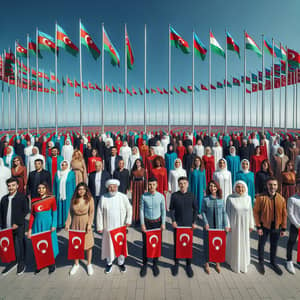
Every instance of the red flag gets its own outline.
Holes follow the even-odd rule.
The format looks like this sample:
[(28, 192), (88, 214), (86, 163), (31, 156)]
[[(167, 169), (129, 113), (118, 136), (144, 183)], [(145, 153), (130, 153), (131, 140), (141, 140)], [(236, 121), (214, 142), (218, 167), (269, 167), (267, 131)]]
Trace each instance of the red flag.
[(298, 241), (297, 256), (297, 261), (299, 264), (300, 260), (300, 229), (299, 227), (298, 237)]
[(67, 83), (71, 86), (69, 87), (74, 87), (73, 82), (68, 78), (67, 79)]
[(143, 95), (143, 93), (140, 87), (139, 89), (140, 95)]
[(177, 227), (176, 232), (176, 258), (180, 259), (181, 258), (192, 258), (192, 254), (193, 248), (192, 249), (193, 243), (193, 231), (191, 227)]
[(130, 95), (131, 97), (132, 95), (132, 94), (128, 89), (127, 87), (126, 92), (126, 93)]
[(78, 259), (84, 259), (84, 251), (85, 235), (85, 231), (71, 230), (69, 230), (69, 237), (68, 254), (68, 258), (69, 260)]
[(12, 262), (16, 260), (15, 253), (15, 252), (12, 229), (3, 229), (5, 230), (0, 230), (0, 257), (2, 262), (4, 263), (8, 263)]
[(158, 92), (161, 94), (163, 94), (163, 91), (159, 88), (157, 88)]
[(182, 87), (180, 87), (180, 91), (186, 94), (187, 94), (187, 91)]
[(93, 90), (95, 90), (95, 88), (92, 83), (89, 82), (89, 83), (88, 87)]
[(149, 94), (149, 91), (146, 87), (146, 93)]
[(208, 91), (208, 89), (205, 85), (201, 84), (201, 89), (204, 90)]
[(112, 87), (112, 91), (116, 93), (117, 91), (113, 85)]
[(106, 91), (110, 92), (111, 93), (112, 93), (111, 89), (107, 86), (109, 85), (106, 85)]
[(123, 92), (121, 88), (119, 86), (119, 93), (122, 94)]
[(75, 93), (75, 97), (80, 97), (80, 93), (76, 92)]
[(223, 230), (209, 230), (209, 261), (212, 262), (221, 263), (225, 261), (226, 245), (226, 232)]
[(102, 91), (102, 90), (95, 82), (95, 88), (100, 91)]
[(126, 226), (123, 226), (110, 231), (111, 239), (113, 244), (116, 257), (120, 257), (118, 256), (123, 255), (126, 257), (127, 257), (127, 247), (126, 230)]
[(179, 95), (180, 93), (180, 92), (174, 85), (174, 89)]
[(162, 238), (161, 229), (156, 229), (152, 230), (147, 230), (146, 233), (146, 239), (147, 243), (146, 247), (147, 251), (147, 257), (150, 258), (156, 258), (161, 256), (161, 240)]
[(52, 246), (51, 231), (47, 231), (41, 233), (33, 234), (31, 238), (37, 267), (38, 270), (43, 268), (54, 264), (55, 260)]
[(80, 88), (80, 84), (75, 80), (74, 79), (74, 84), (75, 88), (79, 86)]
[(137, 95), (137, 93), (133, 87), (132, 89), (132, 93), (135, 95)]
[(88, 88), (84, 83), (82, 80), (81, 85), (82, 83), (82, 88), (84, 88), (88, 90)]

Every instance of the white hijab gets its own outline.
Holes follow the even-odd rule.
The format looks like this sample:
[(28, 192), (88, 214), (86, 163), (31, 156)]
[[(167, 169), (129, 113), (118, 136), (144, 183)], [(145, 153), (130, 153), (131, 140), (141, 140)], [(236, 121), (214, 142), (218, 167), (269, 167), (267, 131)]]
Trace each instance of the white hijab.
[[(249, 173), (250, 163), (247, 159), (243, 159), (240, 164), (240, 170), (245, 174)], [(249, 169), (245, 170), (242, 168), (242, 164), (245, 160), (248, 164), (248, 168)]]
[[(241, 180), (239, 180), (235, 182), (233, 189), (233, 196), (238, 197), (249, 197), (248, 192), (248, 188), (247, 184), (243, 181)], [(238, 194), (235, 190), (236, 190), (236, 186), (239, 184), (241, 184), (245, 187), (245, 191), (242, 195)]]
[[(226, 159), (222, 158), (218, 161), (217, 168), (217, 172), (223, 173), (228, 172), (227, 163)], [(224, 161), (225, 165), (225, 168), (221, 169), (219, 166), (219, 162), (222, 161)]]
[(10, 167), (11, 167), (11, 163), (12, 157), (14, 154), (14, 150), (13, 146), (8, 146), (11, 150), (11, 152), (6, 155), (6, 164)]
[(234, 150), (233, 154), (230, 150), (229, 152), (230, 156), (236, 156), (236, 148), (233, 146), (231, 146), (229, 150), (234, 149)]
[(62, 169), (62, 164), (65, 163), (67, 163), (68, 166), (66, 170), (58, 170), (57, 172), (57, 176), (60, 181), (59, 186), (60, 199), (62, 200), (66, 200), (66, 183), (68, 175), (71, 170), (70, 169), (70, 164), (67, 160), (63, 160), (60, 165)]

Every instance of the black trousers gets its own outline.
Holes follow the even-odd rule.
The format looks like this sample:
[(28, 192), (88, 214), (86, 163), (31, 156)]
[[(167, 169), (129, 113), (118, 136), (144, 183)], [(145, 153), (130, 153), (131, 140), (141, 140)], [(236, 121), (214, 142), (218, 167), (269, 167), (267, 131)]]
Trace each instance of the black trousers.
[[(146, 229), (149, 230), (154, 229), (158, 229), (160, 228), (162, 223), (160, 219), (156, 221), (153, 221), (146, 219), (144, 221)], [(142, 234), (143, 242), (143, 264), (146, 264), (148, 260), (147, 255), (147, 246), (146, 233), (143, 232)], [(153, 258), (153, 264), (157, 264), (158, 260), (158, 258)]]
[[(174, 229), (173, 238), (174, 236), (174, 260), (175, 264), (178, 264), (179, 263), (179, 259), (176, 258), (176, 235), (177, 231), (178, 230)], [(186, 260), (186, 264), (189, 265), (191, 265), (192, 259), (188, 258)]]
[(269, 235), (270, 235), (270, 261), (272, 264), (276, 263), (276, 255), (279, 237), (280, 237), (280, 230), (272, 229), (274, 228), (270, 229), (263, 228), (263, 235), (259, 237), (258, 250), (259, 262), (262, 263), (264, 262), (264, 248)]
[(292, 261), (292, 251), (295, 244), (297, 240), (298, 234), (298, 229), (292, 224), (291, 223), (289, 233), (289, 237), (287, 245), (287, 261)]
[(99, 203), (101, 196), (95, 196), (94, 199), (94, 225), (96, 229), (97, 212), (98, 203)]
[(14, 244), (15, 250), (16, 260), (18, 264), (25, 264), (26, 254), (26, 245), (25, 232), (24, 225), (21, 226), (20, 226), (15, 230), (13, 230), (13, 234)]

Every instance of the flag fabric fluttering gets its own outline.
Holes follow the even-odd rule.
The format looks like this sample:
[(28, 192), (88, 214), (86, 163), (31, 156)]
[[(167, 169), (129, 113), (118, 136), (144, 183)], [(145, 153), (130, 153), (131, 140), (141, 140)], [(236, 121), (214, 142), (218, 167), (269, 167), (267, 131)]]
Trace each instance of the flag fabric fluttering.
[(212, 32), (210, 32), (210, 40), (211, 50), (217, 54), (222, 56), (225, 57), (225, 53), (223, 49), (218, 42), (214, 36)]
[(256, 43), (250, 36), (246, 31), (245, 33), (245, 37), (246, 49), (254, 51), (257, 55), (262, 56), (262, 54), (261, 50)]
[(181, 49), (183, 53), (188, 54), (190, 51), (188, 43), (171, 27), (170, 28), (170, 36), (171, 44), (177, 48), (179, 48)]
[(269, 44), (267, 40), (264, 40), (264, 46), (268, 51), (268, 53), (272, 56), (276, 57), (276, 54), (274, 50), (273, 52), (273, 46)]
[(231, 35), (230, 34), (229, 32), (226, 32), (227, 36), (227, 48), (228, 50), (235, 51), (238, 55), (240, 58), (240, 49), (238, 45)]
[(133, 51), (130, 41), (127, 31), (126, 29), (125, 36), (126, 44), (127, 60), (127, 68), (131, 70), (133, 69), (134, 59)]
[(95, 60), (97, 60), (101, 53), (88, 32), (85, 28), (83, 24), (80, 21), (80, 32), (81, 42), (90, 52)]
[(111, 64), (114, 66), (118, 65), (116, 66), (120, 67), (120, 57), (118, 52), (110, 40), (104, 28), (103, 29), (103, 36), (104, 50), (108, 52), (110, 52), (109, 53), (111, 57)]
[(207, 53), (207, 50), (203, 43), (202, 43), (196, 34), (195, 32), (194, 34), (194, 50), (196, 55), (200, 56), (202, 60), (204, 60)]
[(57, 26), (57, 46), (64, 49), (69, 53), (74, 56), (76, 56), (77, 55), (79, 50), (77, 47), (71, 40), (64, 30), (58, 24)]
[[(39, 31), (38, 32), (38, 40), (39, 46), (38, 46), (40, 50), (49, 50), (53, 52), (54, 54), (56, 48), (54, 38), (49, 35), (43, 32)], [(57, 50), (58, 52), (58, 49)]]

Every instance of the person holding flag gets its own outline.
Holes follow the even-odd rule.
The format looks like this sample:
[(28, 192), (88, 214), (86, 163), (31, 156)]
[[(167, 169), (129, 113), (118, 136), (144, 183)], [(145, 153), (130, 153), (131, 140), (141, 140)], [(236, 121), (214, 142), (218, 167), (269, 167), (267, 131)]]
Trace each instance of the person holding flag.
[[(172, 275), (175, 276), (178, 274), (179, 260), (176, 255), (177, 247), (177, 230), (181, 227), (190, 227), (193, 231), (196, 227), (197, 211), (198, 211), (194, 195), (188, 191), (189, 182), (187, 177), (180, 177), (178, 180), (179, 190), (171, 195), (170, 210), (172, 222), (172, 226), (174, 230), (174, 260), (175, 264), (172, 268)], [(186, 258), (186, 272), (189, 278), (193, 277), (193, 271), (191, 266), (192, 258)]]
[[(120, 228), (123, 226), (129, 227), (131, 223), (132, 217), (132, 206), (131, 206), (128, 198), (124, 193), (118, 192), (118, 188), (120, 184), (119, 180), (115, 179), (110, 179), (106, 181), (105, 185), (108, 190), (108, 193), (104, 194), (98, 204), (97, 211), (97, 230), (99, 233), (103, 233), (102, 242), (102, 251), (101, 255), (102, 259), (106, 259), (107, 265), (106, 263), (105, 274), (111, 273), (112, 269), (112, 264), (116, 256), (115, 250), (110, 232), (111, 230)], [(125, 260), (125, 256), (123, 252), (118, 258), (118, 264), (119, 268), (122, 273), (126, 272)], [(123, 235), (123, 233), (118, 233), (115, 235)], [(125, 239), (124, 235), (122, 239)], [(125, 244), (126, 250), (127, 248)]]
[(0, 199), (0, 229), (7, 229), (12, 228), (13, 236), (13, 241), (15, 248), (16, 261), (9, 263), (2, 272), (2, 275), (6, 275), (16, 267), (17, 267), (17, 275), (22, 275), (25, 271), (26, 248), (25, 231), (25, 218), (29, 210), (28, 207), (28, 200), (26, 196), (22, 193), (18, 192), (18, 188), (19, 184), (17, 178), (12, 177), (8, 179), (7, 178), (6, 182), (9, 193)]
[[(147, 254), (147, 238), (146, 234), (147, 230), (158, 229), (165, 230), (165, 224), (166, 214), (165, 201), (164, 197), (161, 193), (157, 192), (157, 179), (153, 177), (148, 180), (148, 192), (144, 193), (141, 198), (140, 205), (140, 218), (141, 226), (143, 241), (143, 264), (140, 271), (140, 276), (143, 277), (147, 274), (147, 263), (148, 259)], [(158, 257), (153, 257), (153, 274), (155, 277), (159, 275), (159, 270), (157, 265)], [(161, 246), (161, 240), (160, 243)]]

